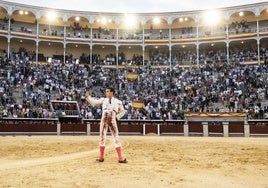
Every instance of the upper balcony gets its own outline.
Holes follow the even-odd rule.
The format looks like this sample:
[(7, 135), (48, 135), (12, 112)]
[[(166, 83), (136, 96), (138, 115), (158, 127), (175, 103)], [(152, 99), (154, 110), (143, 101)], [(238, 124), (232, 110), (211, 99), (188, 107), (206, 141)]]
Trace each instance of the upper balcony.
[(10, 28), (10, 37), (23, 38), (33, 40), (49, 40), (57, 42), (95, 44), (110, 44), (114, 45), (119, 44), (148, 45), (153, 44), (166, 45), (180, 43), (191, 43), (211, 41), (223, 41), (241, 38), (253, 38), (267, 36), (268, 26), (268, 2), (242, 6), (218, 9), (217, 17), (218, 15), (217, 23), (212, 23), (213, 15), (208, 18), (205, 16), (208, 11), (191, 11), (153, 14), (147, 13), (135, 14), (136, 20), (129, 20), (126, 22), (125, 15), (118, 13), (104, 13), (100, 15), (99, 13), (73, 11), (57, 10), (54, 20), (49, 19), (47, 12), (41, 7), (25, 5), (19, 5), (12, 3), (4, 2), (0, 7), (0, 36), (8, 37)]

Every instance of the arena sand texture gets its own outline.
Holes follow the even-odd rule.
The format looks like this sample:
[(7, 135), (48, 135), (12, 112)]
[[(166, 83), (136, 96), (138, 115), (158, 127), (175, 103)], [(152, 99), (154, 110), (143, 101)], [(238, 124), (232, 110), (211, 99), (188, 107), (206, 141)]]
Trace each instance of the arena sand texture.
[(0, 136), (0, 187), (14, 187), (18, 188), (41, 187), (63, 187), (110, 188), (157, 188), (168, 187), (175, 188), (215, 187), (219, 188), (223, 187), (234, 188), (268, 188), (268, 138), (220, 137), (204, 137), (154, 136), (151, 135), (147, 136), (121, 136), (121, 140), (123, 144), (123, 153), (130, 163), (124, 164), (119, 164), (117, 160), (116, 153), (110, 136), (108, 136), (105, 158), (104, 163), (96, 163), (95, 160), (98, 156), (98, 136)]

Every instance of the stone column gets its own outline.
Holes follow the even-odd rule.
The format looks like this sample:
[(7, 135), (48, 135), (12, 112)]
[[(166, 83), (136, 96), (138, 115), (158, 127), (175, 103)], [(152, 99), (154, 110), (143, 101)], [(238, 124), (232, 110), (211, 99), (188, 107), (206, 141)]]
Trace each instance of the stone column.
[(59, 121), (57, 123), (57, 135), (59, 136), (61, 133), (61, 125)]
[(228, 137), (229, 135), (229, 122), (222, 122), (223, 128), (223, 135), (224, 137)]
[(157, 124), (157, 135), (160, 136), (160, 124)]
[(247, 120), (245, 120), (244, 123), (244, 135), (245, 137), (249, 137), (250, 135), (250, 128)]
[(87, 136), (90, 136), (91, 134), (91, 126), (89, 122), (87, 122)]
[(184, 136), (189, 136), (189, 127), (187, 119), (184, 124)]
[(208, 137), (209, 132), (208, 131), (208, 122), (202, 122), (203, 128), (203, 135), (204, 137)]
[(146, 133), (146, 126), (144, 122), (143, 127), (143, 137)]

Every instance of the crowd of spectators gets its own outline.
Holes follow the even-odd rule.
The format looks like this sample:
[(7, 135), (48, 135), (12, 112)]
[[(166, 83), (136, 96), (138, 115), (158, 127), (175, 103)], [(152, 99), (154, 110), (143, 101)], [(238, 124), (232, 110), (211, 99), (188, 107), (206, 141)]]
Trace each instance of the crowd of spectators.
[[(124, 118), (129, 119), (184, 119), (185, 112), (246, 112), (249, 118), (254, 118), (263, 119), (268, 111), (268, 103), (266, 103), (268, 96), (267, 90), (268, 84), (268, 67), (267, 63), (254, 65), (245, 65), (238, 62), (233, 62), (229, 64), (225, 62), (218, 62), (206, 63), (199, 67), (191, 66), (187, 68), (174, 66), (165, 68), (161, 67), (143, 66), (137, 69), (131, 68), (118, 69), (106, 68), (98, 64), (78, 64), (74, 61), (42, 64), (33, 63), (28, 55), (30, 53), (13, 52), (8, 60), (6, 53), (0, 57), (0, 116), (14, 118), (18, 117), (37, 118), (44, 118), (55, 117), (56, 114), (51, 111), (51, 100), (77, 101), (80, 108), (80, 116), (84, 118), (95, 119), (100, 118), (102, 108), (89, 106), (85, 101), (85, 90), (88, 89), (93, 97), (100, 97), (104, 96), (106, 86), (112, 86), (116, 88), (116, 96), (122, 100), (127, 112)], [(144, 107), (140, 109), (133, 108), (132, 103), (133, 100), (143, 101)], [(137, 80), (129, 80), (127, 76), (129, 72), (136, 73), (139, 75)], [(160, 58), (154, 56), (155, 60)]]
[(237, 22), (232, 22), (232, 24), (230, 24), (230, 31), (233, 31), (234, 30), (236, 34), (244, 32), (248, 32), (249, 30), (249, 23), (247, 22), (248, 21), (243, 19), (243, 20), (239, 22), (235, 21)]
[[(234, 48), (230, 49), (229, 62), (233, 63), (238, 62), (240, 63), (258, 61), (258, 49), (238, 49)], [(179, 51), (173, 50), (171, 58), (171, 65), (174, 66), (179, 64), (182, 65), (186, 65), (197, 64), (197, 57), (196, 50), (177, 50)], [(200, 50), (199, 55), (199, 64), (203, 64), (218, 63), (227, 62), (226, 50), (213, 50), (209, 49), (209, 50), (203, 49), (205, 50)], [(149, 52), (149, 61), (145, 61), (145, 65), (160, 66), (166, 66), (170, 65), (169, 51), (153, 50)], [(138, 66), (143, 65), (143, 56), (139, 54), (133, 54), (132, 59), (127, 59), (125, 54), (122, 52), (118, 54), (118, 65), (136, 65)], [(115, 54), (111, 53), (106, 55), (104, 59), (101, 58), (100, 54), (92, 54), (92, 64), (105, 65), (117, 65), (117, 58)], [(80, 63), (85, 64), (90, 64), (90, 55), (83, 53), (79, 59)], [(265, 61), (265, 59), (268, 55), (268, 49), (264, 48), (260, 48), (260, 61)], [(72, 59), (72, 56), (69, 57)]]

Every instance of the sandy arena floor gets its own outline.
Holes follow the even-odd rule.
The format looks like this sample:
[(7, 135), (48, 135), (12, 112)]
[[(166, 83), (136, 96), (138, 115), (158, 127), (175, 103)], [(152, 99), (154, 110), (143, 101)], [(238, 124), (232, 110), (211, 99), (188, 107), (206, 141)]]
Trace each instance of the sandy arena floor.
[(268, 188), (268, 138), (249, 138), (195, 137), (159, 136), (121, 136), (121, 140), (123, 144), (123, 153), (130, 163), (126, 164), (118, 164), (116, 155), (110, 135), (108, 138), (107, 148), (104, 163), (96, 163), (95, 160), (98, 156), (98, 136), (0, 136), (0, 187), (14, 187), (18, 188), (41, 187), (59, 187), (114, 188), (158, 188), (162, 187), (183, 188), (205, 187), (248, 188)]

